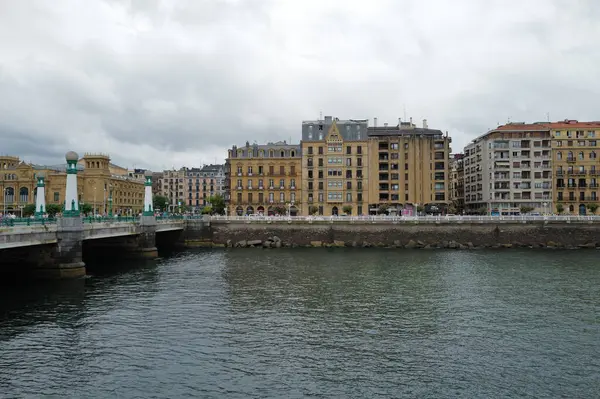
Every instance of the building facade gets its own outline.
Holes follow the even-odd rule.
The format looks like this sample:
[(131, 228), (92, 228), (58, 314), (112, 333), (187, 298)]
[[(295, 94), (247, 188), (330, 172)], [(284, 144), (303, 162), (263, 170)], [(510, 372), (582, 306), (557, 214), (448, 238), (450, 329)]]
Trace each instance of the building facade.
[(225, 170), (224, 165), (205, 165), (201, 168), (185, 168), (185, 186), (184, 196), (186, 199), (186, 205), (190, 207), (196, 212), (200, 211), (204, 207), (210, 205), (210, 197), (217, 195), (224, 195), (225, 179)]
[(549, 125), (552, 142), (552, 160), (555, 177), (554, 181), (553, 194), (555, 199), (554, 212), (583, 215), (597, 213), (599, 200), (600, 165), (598, 157), (598, 142), (600, 135), (600, 122), (581, 122), (574, 120), (566, 120), (562, 122), (556, 122)]
[(186, 168), (182, 168), (178, 170), (166, 170), (162, 172), (162, 177), (159, 184), (160, 190), (160, 195), (168, 199), (168, 203), (166, 211), (171, 212), (178, 212), (182, 207), (186, 205), (185, 188)]
[[(111, 164), (109, 156), (104, 154), (86, 154), (78, 162), (78, 198), (81, 204), (87, 204), (91, 205), (95, 213), (104, 214), (108, 213), (112, 209), (113, 214), (136, 214), (142, 211), (143, 205), (144, 181), (129, 177), (125, 168), (125, 174), (118, 174), (119, 170), (124, 169)], [(28, 164), (20, 161), (19, 157), (3, 156), (0, 161), (0, 211), (4, 213), (19, 213), (26, 205), (35, 203), (36, 189), (36, 175), (41, 174), (45, 175), (45, 201), (47, 205), (52, 204), (63, 205), (65, 199), (66, 179), (66, 165), (58, 165), (52, 166)]]
[(262, 145), (246, 143), (246, 145), (240, 147), (234, 146), (229, 150), (226, 164), (230, 170), (228, 184), (230, 192), (226, 212), (230, 215), (243, 215), (256, 214), (269, 215), (290, 213), (292, 216), (300, 213), (301, 206), (299, 202), (301, 197), (300, 181), (301, 177), (301, 148), (299, 144), (289, 144), (284, 141)]
[(460, 153), (451, 155), (450, 160), (450, 196), (451, 208), (448, 212), (454, 212), (460, 214), (462, 214), (464, 210), (464, 154)]
[(414, 125), (412, 119), (408, 122), (398, 120), (398, 126), (378, 126), (368, 127), (369, 147), (369, 213), (374, 214), (383, 211), (393, 214), (414, 215), (421, 206), (426, 213), (439, 213), (446, 212), (450, 200), (449, 189), (450, 182), (449, 171), (450, 138), (437, 129), (429, 129), (425, 119), (421, 128)]
[(368, 175), (369, 158), (367, 134), (368, 120), (340, 120), (331, 116), (325, 116), (323, 120), (302, 121), (302, 186), (301, 209), (302, 216), (315, 214), (328, 216), (345, 214), (356, 215), (362, 215), (368, 212), (369, 196)]
[(508, 123), (488, 132), (472, 141), (464, 150), (464, 181), (465, 205), (467, 213), (476, 213), (498, 215), (512, 215), (528, 212), (551, 213), (553, 195), (551, 157), (552, 153), (550, 131), (547, 123)]

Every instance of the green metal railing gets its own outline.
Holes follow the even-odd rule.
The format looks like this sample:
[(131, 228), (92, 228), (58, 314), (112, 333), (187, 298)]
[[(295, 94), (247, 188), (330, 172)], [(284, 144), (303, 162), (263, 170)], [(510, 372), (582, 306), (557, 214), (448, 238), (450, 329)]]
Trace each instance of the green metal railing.
[(36, 226), (51, 224), (56, 224), (56, 218), (12, 218), (6, 217), (0, 219), (0, 226), (5, 226), (9, 227), (18, 226)]

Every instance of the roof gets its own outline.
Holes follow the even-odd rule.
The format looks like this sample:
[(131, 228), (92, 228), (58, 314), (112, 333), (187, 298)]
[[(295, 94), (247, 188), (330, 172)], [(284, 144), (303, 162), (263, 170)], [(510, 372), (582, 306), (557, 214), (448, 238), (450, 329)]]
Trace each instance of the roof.
[(368, 137), (379, 136), (384, 136), (407, 135), (443, 135), (443, 131), (436, 129), (432, 129), (415, 127), (407, 128), (400, 128), (397, 126), (383, 126), (381, 127), (368, 127), (367, 131)]

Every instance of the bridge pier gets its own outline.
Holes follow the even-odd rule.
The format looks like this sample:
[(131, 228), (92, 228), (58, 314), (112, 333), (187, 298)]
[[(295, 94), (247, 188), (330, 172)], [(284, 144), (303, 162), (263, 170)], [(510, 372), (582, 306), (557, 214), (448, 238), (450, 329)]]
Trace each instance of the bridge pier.
[(153, 215), (151, 216), (146, 216), (142, 215), (140, 221), (140, 226), (141, 230), (137, 242), (137, 252), (140, 257), (147, 258), (158, 258), (158, 251), (156, 245), (156, 219)]
[(57, 219), (57, 242), (54, 247), (50, 247), (48, 253), (40, 253), (33, 271), (33, 276), (37, 278), (48, 279), (68, 279), (85, 277), (86, 271), (85, 265), (82, 259), (83, 225), (82, 219), (78, 217), (65, 217)]

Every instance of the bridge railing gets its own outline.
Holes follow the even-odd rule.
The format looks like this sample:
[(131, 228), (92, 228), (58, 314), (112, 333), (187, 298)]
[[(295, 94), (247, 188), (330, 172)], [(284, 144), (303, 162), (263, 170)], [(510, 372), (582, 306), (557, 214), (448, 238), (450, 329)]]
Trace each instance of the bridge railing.
[(181, 215), (171, 215), (167, 216), (157, 216), (156, 218), (157, 222), (164, 221), (168, 221), (183, 220), (187, 217), (185, 217)]
[(334, 223), (362, 222), (383, 223), (417, 223), (421, 222), (430, 223), (458, 223), (473, 222), (477, 223), (518, 222), (563, 222), (567, 223), (574, 222), (600, 223), (600, 216), (596, 215), (546, 215), (534, 216), (530, 215), (508, 216), (472, 215), (438, 216), (380, 216), (375, 216), (212, 216), (210, 221), (236, 221), (264, 223), (280, 221), (297, 222), (316, 222), (323, 221)]
[(0, 219), (0, 226), (10, 227), (21, 226), (37, 226), (51, 224), (56, 224), (56, 218), (15, 218), (5, 217)]
[(134, 223), (139, 221), (139, 218), (136, 216), (124, 216), (102, 217), (88, 216), (82, 218), (83, 223), (89, 223), (87, 224), (98, 223), (112, 223), (121, 222)]

